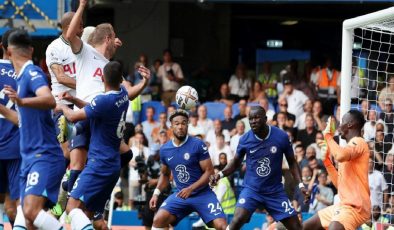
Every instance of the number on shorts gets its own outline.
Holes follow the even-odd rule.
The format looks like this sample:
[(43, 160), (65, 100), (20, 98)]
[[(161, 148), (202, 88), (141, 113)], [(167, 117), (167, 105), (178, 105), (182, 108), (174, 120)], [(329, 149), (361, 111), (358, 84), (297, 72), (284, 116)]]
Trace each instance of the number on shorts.
[(28, 173), (27, 180), (27, 186), (33, 186), (38, 184), (39, 178), (39, 174), (38, 172), (34, 172), (29, 174)]
[[(6, 108), (11, 109), (14, 104), (11, 100), (8, 100), (7, 104), (6, 105), (5, 104)], [(5, 94), (5, 89), (2, 89), (0, 92), (0, 99), (3, 99), (4, 100), (6, 95)], [(4, 116), (0, 114), (0, 119), (4, 119)]]
[(125, 111), (124, 111), (121, 116), (121, 118), (118, 125), (117, 130), (117, 136), (118, 138), (122, 138), (123, 136), (123, 132), (125, 129), (126, 122), (125, 121)]
[(76, 181), (75, 180), (72, 190), (73, 188), (73, 190), (77, 188), (79, 180), (80, 180), (79, 176)]
[(210, 208), (210, 213), (215, 213), (219, 210), (220, 211), (222, 211), (222, 208), (219, 202), (216, 203), (216, 207), (215, 209), (215, 204), (213, 203), (209, 203), (208, 205), (209, 210)]
[(286, 208), (285, 209), (285, 212), (291, 214), (295, 211), (292, 209), (294, 209), (290, 201), (290, 200), (286, 201), (283, 201), (282, 203), (282, 207)]
[(259, 176), (264, 177), (269, 175), (271, 171), (270, 165), (270, 161), (269, 158), (265, 157), (261, 159), (257, 162), (261, 165), (258, 168), (257, 166), (256, 172)]

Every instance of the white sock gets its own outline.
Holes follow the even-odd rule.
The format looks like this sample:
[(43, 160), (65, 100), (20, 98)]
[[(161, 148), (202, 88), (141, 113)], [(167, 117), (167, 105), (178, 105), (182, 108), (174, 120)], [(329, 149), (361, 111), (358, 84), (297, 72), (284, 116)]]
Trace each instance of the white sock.
[(3, 218), (4, 214), (4, 203), (0, 203), (0, 230), (4, 229), (4, 222)]
[(39, 214), (38, 214), (33, 223), (36, 227), (42, 230), (56, 230), (63, 229), (62, 226), (58, 220), (51, 215), (47, 213), (43, 210), (40, 210)]
[(72, 230), (94, 230), (90, 220), (88, 218), (85, 214), (81, 209), (75, 208), (69, 214), (70, 219), (71, 217), (71, 226)]
[(226, 227), (226, 230), (230, 230), (229, 225)]
[(14, 224), (13, 230), (25, 230), (27, 229), (26, 226), (25, 218), (23, 212), (21, 205), (18, 205), (17, 209), (17, 213)]
[(152, 226), (151, 229), (152, 230), (164, 230), (166, 228), (157, 228)]

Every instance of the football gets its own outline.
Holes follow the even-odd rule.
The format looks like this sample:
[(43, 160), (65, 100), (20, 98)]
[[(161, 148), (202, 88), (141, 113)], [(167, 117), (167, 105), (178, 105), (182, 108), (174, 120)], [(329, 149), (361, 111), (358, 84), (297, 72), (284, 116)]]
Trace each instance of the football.
[(189, 110), (197, 105), (198, 101), (198, 94), (196, 90), (193, 87), (189, 86), (181, 86), (183, 87), (179, 88), (176, 94), (176, 102), (180, 108), (187, 110)]

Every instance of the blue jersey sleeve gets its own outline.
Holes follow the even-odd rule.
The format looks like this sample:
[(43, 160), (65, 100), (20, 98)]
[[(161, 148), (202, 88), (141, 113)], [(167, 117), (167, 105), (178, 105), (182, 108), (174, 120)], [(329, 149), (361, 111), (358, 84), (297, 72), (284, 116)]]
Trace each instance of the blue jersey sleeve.
[[(247, 150), (244, 145), (243, 145), (246, 134), (242, 136), (241, 137), (238, 144), (236, 151), (236, 155), (239, 157), (241, 154), (245, 154), (247, 151)], [(243, 157), (242, 158), (243, 160)]]
[(105, 97), (102, 95), (98, 95), (92, 100), (90, 104), (89, 104), (84, 107), (85, 113), (86, 111), (87, 118), (91, 119), (92, 118), (96, 118), (105, 117), (109, 112), (107, 108), (108, 103), (106, 103)]
[(282, 138), (283, 140), (282, 144), (283, 148), (283, 153), (284, 153), (286, 157), (294, 157), (294, 152), (292, 146), (292, 144), (289, 139), (287, 135), (287, 134)]
[(165, 159), (164, 153), (161, 149), (159, 155), (160, 153), (160, 160), (162, 164), (168, 166), (168, 165)]
[(29, 73), (31, 77), (29, 80), (29, 86), (31, 91), (35, 93), (38, 89), (44, 86), (48, 86), (47, 78), (41, 71), (33, 70), (29, 70), (28, 73)]
[(210, 155), (208, 151), (208, 148), (205, 144), (205, 143), (201, 141), (199, 145), (198, 146), (198, 152), (199, 152), (198, 156), (198, 160), (201, 161), (205, 160), (211, 157), (210, 156)]

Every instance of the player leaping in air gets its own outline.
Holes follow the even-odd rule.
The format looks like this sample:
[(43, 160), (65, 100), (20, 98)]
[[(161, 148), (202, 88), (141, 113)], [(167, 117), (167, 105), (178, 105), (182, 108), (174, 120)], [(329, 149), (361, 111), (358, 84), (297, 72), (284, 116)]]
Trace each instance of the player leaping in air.
[(282, 178), (282, 166), (283, 154), (285, 154), (287, 160), (292, 174), (302, 192), (308, 197), (307, 191), (301, 181), (300, 170), (294, 156), (293, 150), (287, 134), (278, 128), (266, 124), (267, 119), (265, 110), (261, 107), (255, 106), (251, 108), (249, 115), (251, 130), (243, 135), (240, 140), (233, 160), (219, 173), (211, 176), (210, 181), (212, 185), (216, 185), (219, 179), (228, 176), (238, 169), (246, 154), (246, 172), (244, 182), (244, 187), (239, 196), (234, 216), (229, 226), (230, 230), (240, 229), (245, 223), (249, 222), (251, 216), (256, 209), (263, 206), (276, 221), (281, 221), (288, 230), (297, 230), (301, 229), (301, 225), (297, 217), (297, 213), (292, 206), (290, 201), (284, 190), (284, 186), (281, 182)]
[[(346, 147), (341, 147), (335, 142), (333, 138), (335, 130), (333, 126), (334, 121), (330, 117), (324, 133), (325, 142), (318, 143), (322, 148), (322, 155), (324, 160), (324, 164), (331, 178), (334, 185), (338, 190), (340, 200), (339, 204), (330, 206), (320, 211), (304, 223), (303, 229), (308, 230), (328, 229), (333, 230), (352, 230), (356, 229), (370, 218), (371, 209), (369, 183), (368, 180), (369, 150), (368, 145), (362, 137), (361, 131), (365, 122), (363, 114), (355, 110), (351, 110), (343, 116), (342, 121), (338, 129), (341, 138), (345, 139), (347, 143)], [(338, 163), (338, 172), (335, 168), (330, 159), (330, 154)]]
[(187, 111), (181, 110), (177, 110), (169, 116), (174, 136), (173, 140), (169, 141), (160, 148), (160, 156), (162, 164), (161, 173), (158, 184), (150, 201), (150, 207), (155, 210), (157, 208), (158, 196), (168, 185), (171, 171), (177, 186), (177, 191), (167, 198), (162, 204), (154, 218), (152, 230), (163, 230), (170, 224), (174, 226), (181, 220), (195, 210), (207, 225), (216, 229), (226, 229), (227, 223), (221, 206), (215, 194), (208, 185), (210, 175), (214, 173), (213, 167), (207, 147), (200, 139), (193, 137), (187, 135), (189, 119)]

